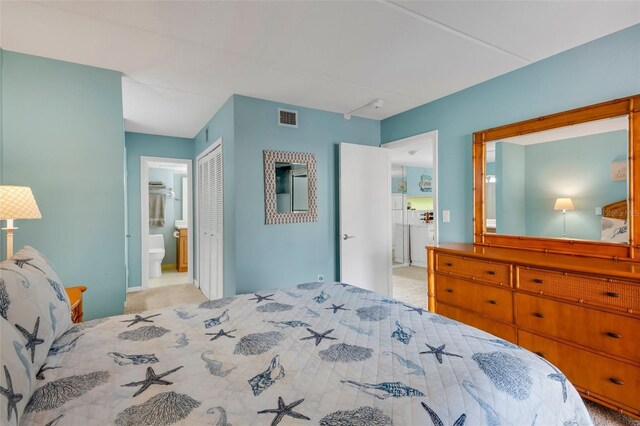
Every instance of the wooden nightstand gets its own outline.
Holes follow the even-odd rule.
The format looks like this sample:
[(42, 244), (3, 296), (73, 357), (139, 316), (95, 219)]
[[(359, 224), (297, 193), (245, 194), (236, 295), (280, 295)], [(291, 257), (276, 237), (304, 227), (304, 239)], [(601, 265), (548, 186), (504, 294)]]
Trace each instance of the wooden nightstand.
[(79, 323), (83, 321), (83, 311), (82, 294), (87, 290), (87, 286), (77, 286), (71, 287), (65, 289), (70, 300), (71, 316), (73, 323)]

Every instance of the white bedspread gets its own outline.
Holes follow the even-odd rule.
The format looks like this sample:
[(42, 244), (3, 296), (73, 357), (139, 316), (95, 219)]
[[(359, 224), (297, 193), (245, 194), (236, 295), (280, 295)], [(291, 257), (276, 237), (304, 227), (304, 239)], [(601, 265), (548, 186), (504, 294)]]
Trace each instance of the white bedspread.
[(578, 393), (555, 367), (532, 353), (479, 330), (358, 288), (337, 283), (309, 283), (285, 290), (227, 298), (195, 305), (170, 308), (88, 322), (73, 327), (54, 344), (38, 379), (38, 386), (21, 420), (23, 425), (104, 425), (224, 424), (243, 425), (255, 424), (464, 425), (588, 425), (592, 423)]

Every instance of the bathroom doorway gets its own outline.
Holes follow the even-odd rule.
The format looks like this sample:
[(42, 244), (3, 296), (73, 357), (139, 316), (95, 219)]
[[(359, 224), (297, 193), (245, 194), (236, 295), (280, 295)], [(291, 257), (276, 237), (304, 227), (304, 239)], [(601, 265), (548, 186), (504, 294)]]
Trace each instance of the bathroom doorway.
[(393, 297), (412, 305), (427, 308), (427, 253), (425, 247), (437, 244), (438, 238), (437, 191), (437, 130), (381, 145), (390, 150), (392, 204), (391, 202), (392, 262), (392, 285)]
[(193, 284), (193, 263), (192, 256), (193, 250), (192, 173), (192, 160), (152, 157), (141, 157), (141, 252), (141, 289), (156, 288), (184, 284)]

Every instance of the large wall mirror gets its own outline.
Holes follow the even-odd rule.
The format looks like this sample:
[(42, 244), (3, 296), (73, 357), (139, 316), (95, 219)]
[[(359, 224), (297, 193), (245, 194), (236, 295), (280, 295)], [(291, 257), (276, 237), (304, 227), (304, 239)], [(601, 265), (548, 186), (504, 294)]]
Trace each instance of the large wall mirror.
[(634, 135), (638, 143), (640, 97), (631, 97), (474, 133), (474, 164), (475, 242), (488, 245), (525, 248), (617, 258), (635, 258), (634, 241), (640, 241), (634, 234), (634, 191), (638, 185), (634, 185), (635, 150)]
[(265, 224), (279, 224), (317, 221), (317, 202), (316, 187), (317, 183), (315, 154), (275, 151), (264, 151), (265, 216)]

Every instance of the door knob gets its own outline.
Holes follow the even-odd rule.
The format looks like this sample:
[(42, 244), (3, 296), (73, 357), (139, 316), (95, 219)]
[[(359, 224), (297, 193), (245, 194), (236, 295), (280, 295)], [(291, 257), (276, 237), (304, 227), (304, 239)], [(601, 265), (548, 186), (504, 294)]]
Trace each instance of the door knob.
[(356, 237), (354, 236), (347, 235), (346, 233), (345, 233), (342, 238), (344, 239), (342, 240), (346, 240), (351, 239)]

